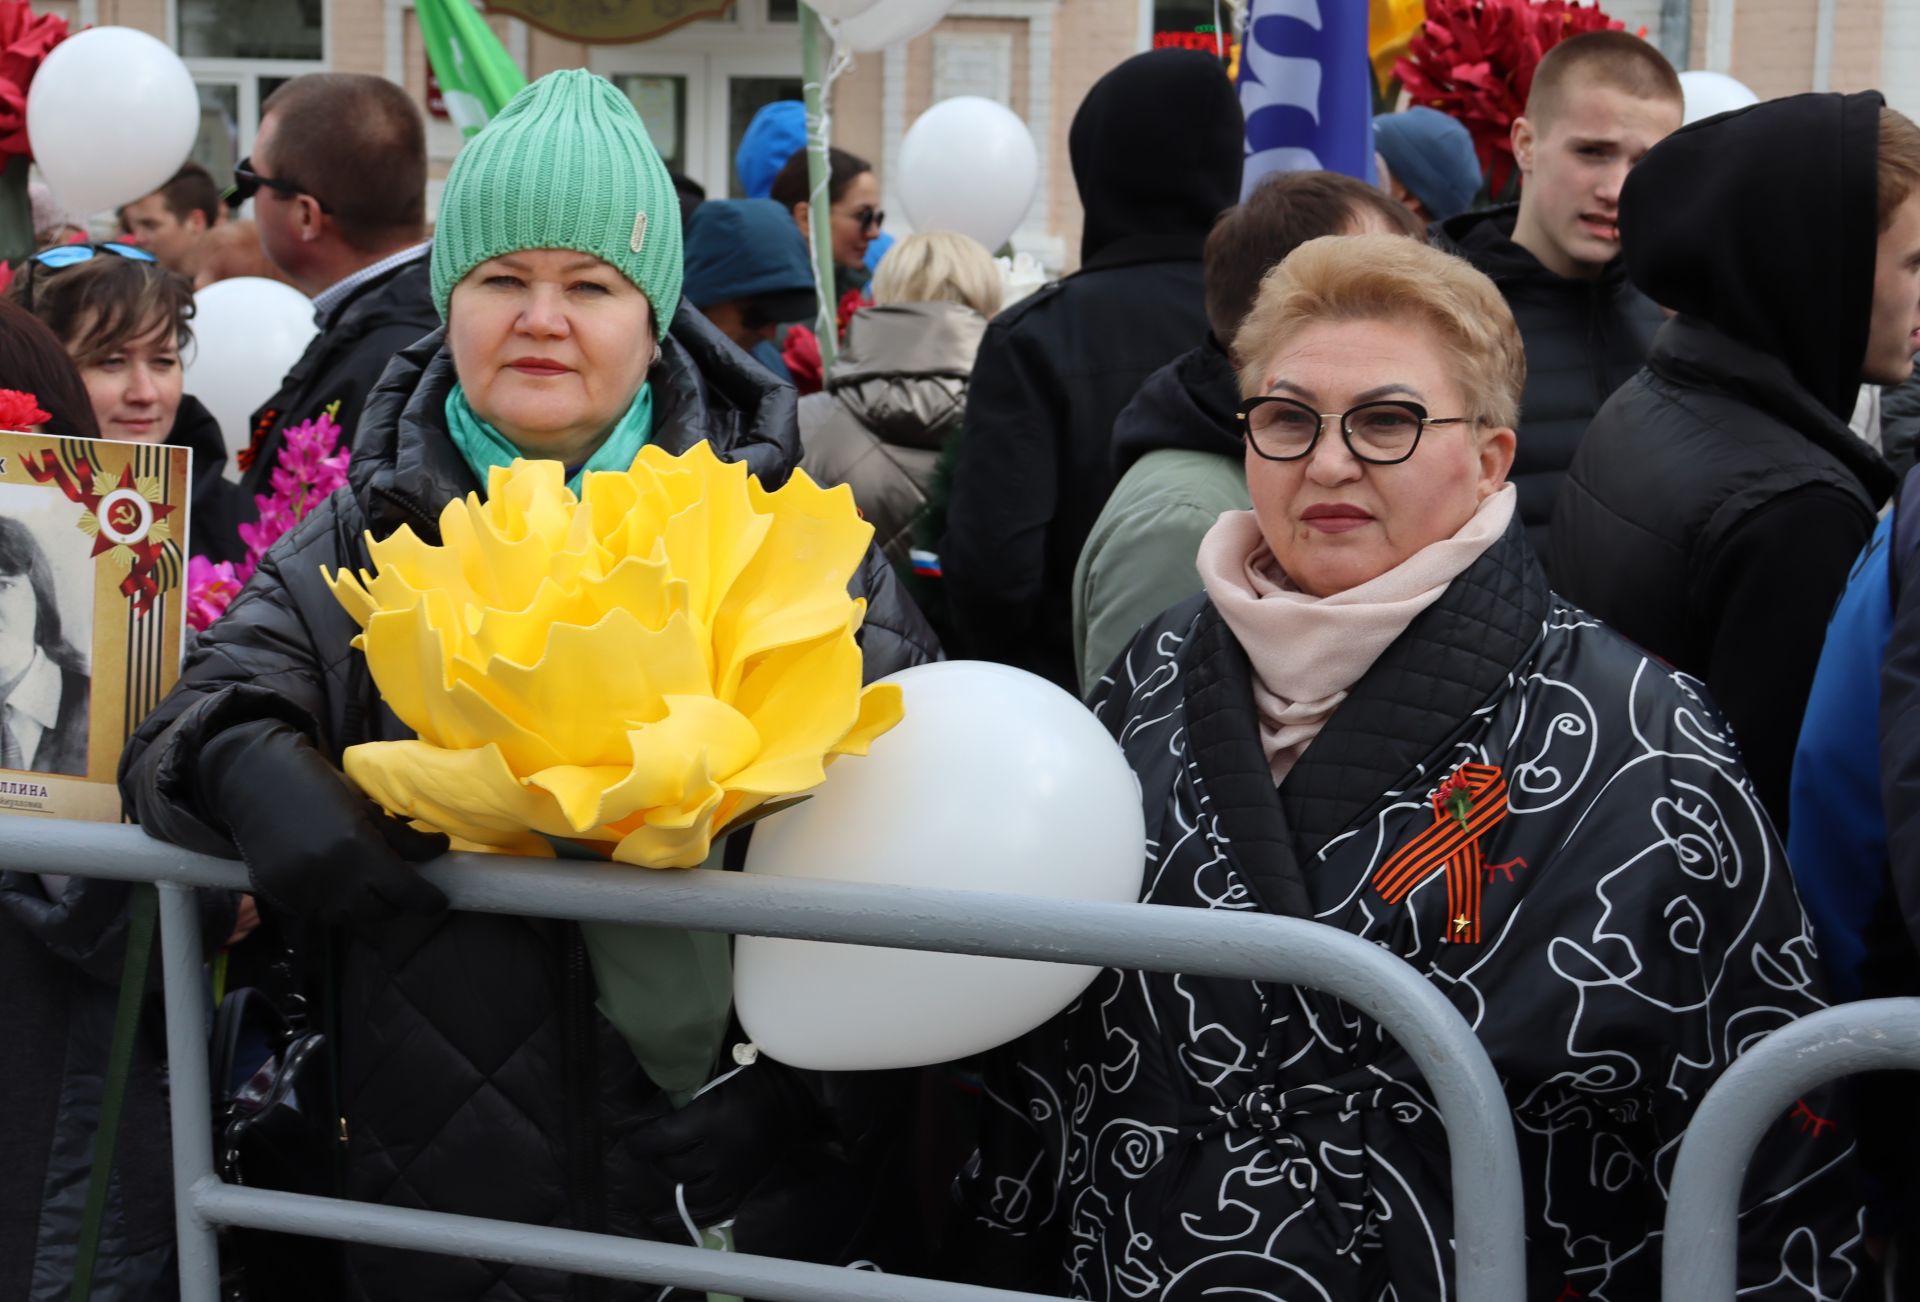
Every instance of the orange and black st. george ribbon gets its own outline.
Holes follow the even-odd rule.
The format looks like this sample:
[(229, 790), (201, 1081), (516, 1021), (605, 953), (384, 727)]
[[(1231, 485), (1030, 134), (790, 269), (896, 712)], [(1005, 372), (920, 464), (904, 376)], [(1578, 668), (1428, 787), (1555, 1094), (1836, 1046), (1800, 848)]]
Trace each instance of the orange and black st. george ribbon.
[(1480, 840), (1507, 816), (1507, 784), (1499, 766), (1469, 763), (1460, 767), (1438, 786), (1430, 798), (1435, 820), (1375, 871), (1372, 888), (1390, 905), (1401, 904), (1415, 888), (1435, 874), (1445, 871), (1448, 890), (1448, 909), (1444, 938), (1452, 943), (1478, 944), (1481, 939), (1481, 903), (1487, 870)]

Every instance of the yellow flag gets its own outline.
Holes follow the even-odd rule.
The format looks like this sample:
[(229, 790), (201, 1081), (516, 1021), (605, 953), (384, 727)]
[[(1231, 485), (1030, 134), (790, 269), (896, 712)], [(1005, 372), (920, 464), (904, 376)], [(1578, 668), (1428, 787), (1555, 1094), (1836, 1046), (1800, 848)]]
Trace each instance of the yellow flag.
[(1406, 55), (1410, 40), (1424, 21), (1424, 0), (1370, 0), (1369, 40), (1371, 57), (1377, 85), (1384, 91), (1391, 80), (1396, 62)]

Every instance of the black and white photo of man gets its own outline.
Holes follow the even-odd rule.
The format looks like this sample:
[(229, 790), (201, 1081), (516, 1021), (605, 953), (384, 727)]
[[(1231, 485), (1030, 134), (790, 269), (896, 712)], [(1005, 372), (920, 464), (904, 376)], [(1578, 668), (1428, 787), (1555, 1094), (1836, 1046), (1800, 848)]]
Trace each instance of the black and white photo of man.
[(26, 524), (0, 515), (0, 769), (86, 776), (87, 766), (90, 678), (83, 658), (64, 637), (52, 570), (43, 550)]

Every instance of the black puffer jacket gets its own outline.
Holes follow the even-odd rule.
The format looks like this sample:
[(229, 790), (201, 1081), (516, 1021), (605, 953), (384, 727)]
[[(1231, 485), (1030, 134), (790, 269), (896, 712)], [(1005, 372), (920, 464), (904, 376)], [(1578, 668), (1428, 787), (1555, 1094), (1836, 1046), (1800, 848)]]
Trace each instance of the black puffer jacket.
[(431, 298), (427, 251), (423, 245), (419, 256), (356, 287), (342, 303), (336, 305), (275, 393), (252, 417), (248, 444), (239, 457), (245, 522), (254, 518), (253, 498), (270, 493), (270, 478), (287, 428), (311, 421), (337, 402), (335, 418), (343, 430), (342, 444), (352, 447), (369, 397), (395, 355), (438, 328), (441, 320)]
[(1558, 276), (1512, 239), (1519, 206), (1511, 205), (1465, 214), (1440, 225), (1440, 240), (1495, 282), (1512, 312), (1525, 347), (1527, 371), (1515, 457), (1509, 479), (1517, 488), (1520, 518), (1551, 579), (1558, 578), (1550, 543), (1550, 524), (1563, 479), (1590, 421), (1610, 395), (1637, 372), (1664, 317), (1657, 306), (1628, 281), (1623, 260), (1614, 259), (1595, 280)]
[[(349, 1136), (345, 1194), (356, 1199), (543, 1224), (647, 1236), (671, 1225), (673, 1241), (684, 1241), (651, 1163), (637, 1151), (658, 1095), (619, 1035), (594, 1011), (594, 986), (577, 926), (522, 918), (450, 912), (426, 924), (409, 918), (373, 936), (341, 937), (337, 999), (341, 1107)], [(122, 768), (127, 805), (151, 835), (207, 852), (234, 856), (219, 810), (205, 806), (196, 788), (197, 756), (216, 733), (261, 717), (292, 722), (333, 762), (352, 744), (411, 735), (379, 698), (362, 656), (348, 645), (358, 630), (328, 590), (320, 569), (367, 567), (366, 532), (383, 538), (404, 524), (433, 541), (442, 504), (479, 486), (443, 427), (443, 405), (454, 378), (451, 359), (436, 334), (398, 357), (369, 405), (347, 487), (279, 543), (244, 592), (201, 640), (179, 685), (137, 735)], [(734, 1233), (740, 1249), (834, 1261), (869, 1254), (867, 1215), (903, 1206), (867, 1163), (882, 1161), (887, 1118), (901, 1098), (887, 1080), (822, 1085), (834, 1109), (814, 1106), (784, 1123), (774, 1173), (744, 1194)], [(783, 483), (798, 458), (794, 395), (683, 305), (652, 371), (656, 444), (676, 453), (703, 439), (771, 484)], [(657, 1289), (570, 1286), (554, 1272), (383, 1250), (348, 1249), (346, 1297), (399, 1301), (433, 1297), (518, 1302), (576, 1297), (651, 1298)], [(853, 586), (870, 600), (862, 636), (869, 678), (935, 657), (936, 647), (874, 549)], [(693, 1104), (725, 1113), (727, 1086)]]
[[(0, 1136), (0, 1297), (21, 1302), (65, 1302), (70, 1293), (124, 960), (130, 887), (124, 882), (76, 877), (58, 879), (11, 871), (0, 874), (0, 1045), (5, 1045), (6, 1065), (0, 1072), (0, 1115), (8, 1120)], [(170, 1137), (161, 1013), (155, 997), (144, 1012), (132, 1059), (93, 1283), (93, 1302), (160, 1302), (177, 1296)], [(232, 931), (236, 898), (225, 892), (200, 891), (203, 937), (216, 945)]]
[(1731, 722), (1760, 797), (1784, 832), (1792, 756), (1831, 610), (1896, 481), (1884, 460), (1848, 428), (1866, 352), (1877, 228), (1875, 165), (1879, 96), (1794, 96), (1687, 127), (1654, 148), (1632, 172), (1621, 199), (1621, 227), (1631, 276), (1649, 295), (1683, 313), (1660, 330), (1646, 367), (1601, 408), (1574, 461), (1552, 524), (1559, 588), (1633, 640), (1706, 683)]
[(1028, 669), (1074, 691), (1077, 687), (1071, 613), (1073, 573), (1082, 547), (1115, 482), (1111, 454), (1114, 421), (1147, 377), (1206, 334), (1201, 253), (1211, 223), (1237, 198), (1244, 150), (1244, 118), (1217, 60), (1193, 52), (1164, 50), (1132, 57), (1097, 82), (1076, 114), (1070, 136), (1071, 163), (1086, 213), (1081, 270), (996, 316), (987, 331), (974, 369), (940, 554), (954, 619), (968, 654)]

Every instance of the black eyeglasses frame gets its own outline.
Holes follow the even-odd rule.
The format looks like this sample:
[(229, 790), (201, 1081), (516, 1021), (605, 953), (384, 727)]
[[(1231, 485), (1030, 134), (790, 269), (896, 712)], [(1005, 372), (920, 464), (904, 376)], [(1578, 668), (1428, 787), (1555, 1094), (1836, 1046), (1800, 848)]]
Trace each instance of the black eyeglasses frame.
[[(1266, 394), (1245, 399), (1236, 410), (1236, 421), (1242, 437), (1262, 459), (1277, 462), (1299, 461), (1312, 455), (1324, 433), (1326, 420), (1339, 418), (1342, 439), (1351, 454), (1364, 464), (1385, 466), (1402, 464), (1413, 456), (1427, 427), (1476, 422), (1474, 417), (1432, 418), (1422, 404), (1409, 400), (1377, 400), (1359, 404), (1343, 412), (1318, 412), (1306, 403), (1280, 395)], [(1418, 422), (1414, 438), (1403, 455), (1388, 459), (1368, 455), (1355, 446), (1351, 419), (1356, 413), (1380, 407), (1394, 408), (1409, 413)], [(1252, 415), (1258, 408), (1270, 404), (1284, 404), (1307, 413), (1316, 419), (1315, 434), (1304, 449), (1292, 455), (1275, 455), (1262, 448), (1252, 429)]]

